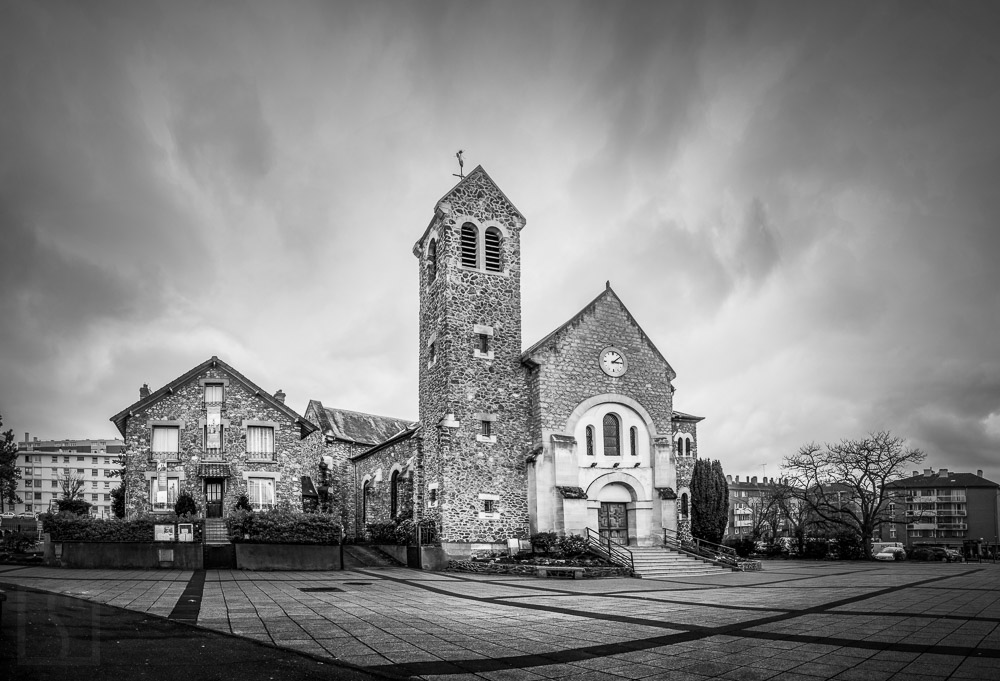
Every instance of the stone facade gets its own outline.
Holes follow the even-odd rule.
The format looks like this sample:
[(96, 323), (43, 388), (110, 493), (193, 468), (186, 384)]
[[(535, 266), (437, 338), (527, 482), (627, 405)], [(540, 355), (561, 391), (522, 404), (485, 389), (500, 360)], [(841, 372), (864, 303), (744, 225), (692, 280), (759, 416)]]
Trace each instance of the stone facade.
[(359, 481), (355, 488), (357, 496), (354, 505), (357, 510), (355, 521), (356, 533), (360, 534), (366, 524), (379, 521), (409, 519), (413, 517), (417, 470), (416, 461), (420, 439), (413, 430), (388, 443), (372, 449), (352, 461)]
[[(220, 515), (224, 517), (231, 511), (240, 495), (248, 492), (248, 479), (271, 480), (274, 505), (287, 505), (300, 511), (303, 507), (303, 477), (318, 479), (319, 442), (315, 426), (283, 404), (283, 393), (276, 397), (267, 394), (217, 357), (212, 358), (152, 394), (140, 394), (140, 400), (112, 418), (124, 438), (126, 453), (126, 509), (129, 516), (142, 512), (173, 511), (172, 499), (184, 490), (193, 496), (200, 512), (208, 511), (206, 495), (208, 482), (221, 484)], [(221, 416), (221, 448), (211, 451), (206, 447), (208, 411), (206, 403), (206, 385), (221, 386), (223, 398), (218, 406)], [(273, 429), (273, 453), (249, 455), (247, 451), (247, 430), (250, 426)], [(177, 428), (176, 452), (152, 453), (153, 427)], [(169, 496), (162, 502), (154, 496), (161, 486), (165, 481)]]
[[(527, 428), (528, 400), (524, 372), (520, 363), (521, 340), (520, 289), (520, 232), (526, 221), (481, 168), (477, 168), (437, 204), (433, 220), (413, 249), (419, 261), (420, 321), (419, 348), (419, 420), (425, 436), (421, 466), (424, 473), (424, 516), (440, 518), (443, 542), (487, 542), (525, 535), (528, 525), (525, 458), (530, 450)], [(499, 240), (499, 261), (492, 270), (488, 260), (487, 235), (492, 231)], [(474, 246), (462, 242), (463, 229), (472, 235)]]

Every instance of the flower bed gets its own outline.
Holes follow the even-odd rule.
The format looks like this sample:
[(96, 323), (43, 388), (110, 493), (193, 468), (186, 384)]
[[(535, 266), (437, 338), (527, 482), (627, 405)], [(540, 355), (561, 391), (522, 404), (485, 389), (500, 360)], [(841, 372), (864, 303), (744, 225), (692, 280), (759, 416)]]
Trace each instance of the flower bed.
[(472, 560), (466, 561), (453, 561), (448, 562), (447, 571), (487, 574), (505, 574), (535, 576), (539, 574), (539, 569), (564, 568), (582, 570), (584, 578), (597, 578), (630, 576), (627, 568), (612, 565), (592, 566), (584, 566), (574, 565), (567, 561), (557, 562), (553, 561), (543, 564), (488, 562)]

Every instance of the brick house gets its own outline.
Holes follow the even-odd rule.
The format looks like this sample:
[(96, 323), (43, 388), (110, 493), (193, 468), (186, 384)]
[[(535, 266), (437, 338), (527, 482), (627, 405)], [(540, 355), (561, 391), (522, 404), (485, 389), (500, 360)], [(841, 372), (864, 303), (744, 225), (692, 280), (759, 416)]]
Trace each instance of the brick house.
[[(445, 551), (452, 557), (467, 555), (475, 545), (496, 543), (542, 531), (582, 534), (589, 528), (633, 545), (658, 543), (664, 529), (689, 532), (689, 480), (697, 452), (697, 425), (703, 418), (673, 410), (675, 372), (609, 285), (590, 304), (540, 341), (521, 351), (520, 233), (527, 221), (480, 166), (437, 201), (432, 219), (412, 249), (419, 262), (419, 419), (415, 422), (370, 416), (361, 437), (349, 428), (334, 426), (335, 412), (324, 414), (320, 402), (311, 402), (306, 418), (323, 425), (322, 452), (340, 485), (331, 488), (355, 532), (363, 531), (364, 523), (412, 515), (415, 519), (435, 519)], [(393, 425), (381, 430), (374, 426), (384, 420)], [(378, 433), (386, 439), (371, 444)]]
[(208, 517), (224, 517), (230, 512), (241, 494), (247, 494), (254, 508), (263, 509), (286, 503), (298, 511), (316, 501), (315, 483), (319, 470), (317, 426), (284, 404), (284, 392), (267, 393), (223, 361), (214, 356), (152, 393), (145, 385), (140, 390), (140, 399), (111, 418), (124, 439), (126, 452), (126, 507), (128, 516), (140, 511), (171, 512), (179, 492), (186, 490), (192, 494), (200, 511)]

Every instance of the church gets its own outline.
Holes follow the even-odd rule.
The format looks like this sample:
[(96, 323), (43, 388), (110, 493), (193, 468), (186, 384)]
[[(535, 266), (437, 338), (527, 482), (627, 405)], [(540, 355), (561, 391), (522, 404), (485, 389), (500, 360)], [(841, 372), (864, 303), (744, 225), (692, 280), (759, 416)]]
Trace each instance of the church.
[(673, 410), (675, 372), (609, 284), (572, 318), (524, 350), (521, 335), (521, 233), (527, 221), (480, 165), (436, 203), (431, 220), (412, 248), (418, 263), (419, 309), (419, 419), (414, 422), (325, 407), (320, 401), (310, 400), (304, 419), (317, 425), (329, 497), (350, 531), (360, 534), (367, 524), (402, 518), (433, 519), (445, 552), (451, 558), (467, 557), (475, 546), (500, 544), (538, 532), (585, 535), (588, 529), (637, 547), (660, 543), (664, 529), (689, 533), (689, 478), (698, 453), (697, 425), (701, 418)]
[(582, 311), (524, 350), (521, 335), (521, 235), (526, 219), (480, 166), (437, 201), (429, 223), (414, 245), (419, 287), (419, 417), (417, 422), (328, 407), (311, 399), (303, 416), (286, 405), (283, 391), (271, 394), (215, 355), (159, 389), (140, 388), (139, 400), (112, 417), (126, 444), (127, 513), (169, 513), (179, 493), (190, 493), (207, 518), (226, 518), (243, 494), (258, 511), (285, 505), (301, 510), (318, 508), (338, 515), (348, 536), (363, 536), (370, 524), (410, 520), (433, 525), (446, 558), (456, 559), (540, 532), (587, 535), (590, 531), (632, 546), (659, 545), (665, 530), (689, 535), (689, 482), (698, 451), (696, 417), (673, 409), (675, 372), (608, 283)]

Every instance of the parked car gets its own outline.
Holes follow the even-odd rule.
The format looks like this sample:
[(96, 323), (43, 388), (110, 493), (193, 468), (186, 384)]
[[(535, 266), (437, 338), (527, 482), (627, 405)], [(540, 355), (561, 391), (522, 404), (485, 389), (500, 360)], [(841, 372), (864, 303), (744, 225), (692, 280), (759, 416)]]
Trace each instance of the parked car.
[(874, 556), (876, 560), (885, 561), (901, 561), (906, 559), (906, 551), (901, 547), (886, 547)]
[(942, 547), (920, 547), (913, 550), (910, 557), (914, 560), (952, 562), (953, 558), (949, 554), (947, 550)]
[(12, 511), (7, 511), (0, 514), (0, 518), (15, 518), (16, 514)]
[(965, 560), (963, 555), (959, 551), (952, 549), (945, 549), (949, 557), (949, 562), (964, 562)]
[(23, 519), (36, 519), (36, 517), (34, 513), (28, 512), (22, 512), (16, 517)]

